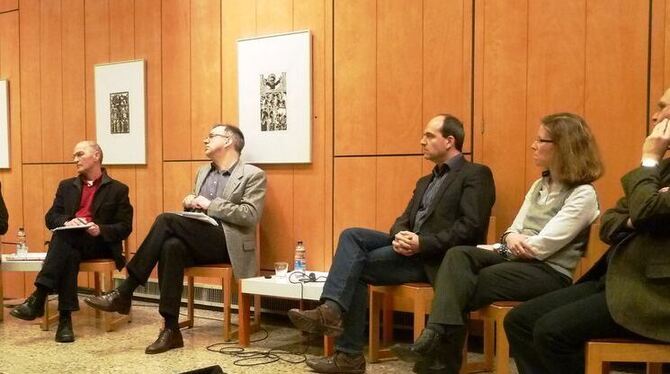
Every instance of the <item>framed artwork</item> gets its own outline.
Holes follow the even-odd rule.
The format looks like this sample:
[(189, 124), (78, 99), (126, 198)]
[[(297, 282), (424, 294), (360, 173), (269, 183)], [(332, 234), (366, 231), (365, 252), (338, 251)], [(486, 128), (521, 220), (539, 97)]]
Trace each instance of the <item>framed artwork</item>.
[(254, 163), (311, 163), (311, 35), (309, 30), (237, 40), (238, 65), (239, 125), (245, 136), (246, 143), (243, 153), (246, 161)]
[(10, 168), (9, 159), (9, 107), (8, 94), (9, 96), (8, 85), (8, 80), (0, 80), (0, 168), (4, 169), (6, 168)]
[(104, 164), (111, 165), (146, 164), (145, 115), (145, 63), (143, 59), (133, 61), (94, 65), (96, 122), (96, 138), (104, 152)]

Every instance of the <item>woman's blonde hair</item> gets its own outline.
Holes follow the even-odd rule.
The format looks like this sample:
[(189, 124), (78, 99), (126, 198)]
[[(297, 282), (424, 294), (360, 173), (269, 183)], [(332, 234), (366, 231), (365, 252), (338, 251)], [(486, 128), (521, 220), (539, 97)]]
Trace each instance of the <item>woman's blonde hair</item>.
[(551, 169), (554, 174), (559, 174), (551, 176), (567, 185), (572, 186), (593, 182), (602, 176), (604, 170), (597, 144), (593, 135), (585, 120), (578, 115), (566, 112), (553, 114), (544, 117), (541, 122), (551, 136), (555, 148)]

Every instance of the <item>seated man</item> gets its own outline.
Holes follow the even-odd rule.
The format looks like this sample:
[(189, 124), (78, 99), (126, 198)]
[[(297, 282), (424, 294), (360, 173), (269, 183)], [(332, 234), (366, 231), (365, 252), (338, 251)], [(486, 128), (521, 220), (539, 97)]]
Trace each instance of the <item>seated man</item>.
[(485, 239), (492, 205), (495, 199), (495, 189), (492, 174), (488, 167), (468, 162), (461, 153), (464, 137), (463, 125), (456, 117), (446, 114), (436, 116), (428, 122), (421, 140), (424, 157), (436, 164), (432, 173), (417, 180), (414, 193), (403, 214), (396, 220), (389, 233), (360, 228), (350, 228), (341, 233), (337, 249), (321, 298), (324, 303), (315, 309), (306, 311), (290, 310), (289, 316), (296, 327), (304, 331), (332, 336), (339, 336), (336, 342), (336, 352), (333, 357), (309, 359), (306, 364), (315, 371), (322, 373), (365, 373), (365, 360), (362, 353), (365, 338), (367, 284), (388, 285), (410, 282), (434, 282), (436, 272), (447, 249), (456, 245), (475, 244)]
[(663, 159), (670, 142), (670, 88), (659, 101), (660, 110), (652, 116), (653, 130), (643, 144), (642, 165), (627, 173), (621, 180), (624, 194), (615, 207), (606, 211), (602, 218), (600, 238), (611, 246), (608, 251), (577, 284), (539, 297), (520, 305), (509, 313), (504, 322), (512, 353), (520, 373), (585, 373), (585, 344), (589, 339), (642, 337), (670, 342), (670, 195), (670, 159)]
[(204, 140), (205, 154), (212, 161), (200, 167), (196, 175), (194, 191), (183, 199), (183, 208), (202, 212), (218, 221), (218, 226), (172, 213), (164, 213), (158, 216), (148, 234), (127, 266), (129, 276), (118, 288), (103, 296), (86, 299), (86, 303), (97, 309), (127, 314), (130, 310), (132, 294), (136, 288), (147, 281), (157, 262), (160, 293), (159, 311), (165, 322), (157, 340), (145, 349), (146, 354), (161, 353), (173, 348), (183, 347), (183, 341), (178, 325), (179, 310), (183, 286), (184, 268), (195, 265), (218, 263), (231, 263), (235, 277), (242, 278), (254, 276), (256, 271), (256, 225), (260, 219), (264, 203), (266, 187), (266, 176), (262, 170), (239, 160), (244, 144), (243, 133), (235, 126), (216, 124)]
[(44, 264), (35, 281), (36, 290), (25, 302), (11, 311), (10, 315), (25, 320), (32, 320), (44, 314), (45, 300), (48, 294), (54, 291), (58, 293), (60, 319), (55, 338), (56, 342), (73, 342), (75, 338), (72, 328), (71, 312), (79, 309), (77, 294), (77, 278), (80, 261), (99, 258), (114, 258), (118, 270), (123, 268), (125, 260), (122, 254), (122, 242), (132, 231), (133, 208), (130, 204), (126, 185), (109, 177), (102, 166), (103, 152), (99, 145), (92, 141), (82, 141), (75, 146), (73, 155), (79, 176), (60, 181), (53, 204), (45, 217), (47, 228), (52, 229), (64, 226), (78, 228), (59, 231), (55, 231), (52, 237)]
[(1, 187), (1, 183), (0, 186), (0, 235), (4, 235), (7, 232), (8, 228), (8, 213), (2, 196)]

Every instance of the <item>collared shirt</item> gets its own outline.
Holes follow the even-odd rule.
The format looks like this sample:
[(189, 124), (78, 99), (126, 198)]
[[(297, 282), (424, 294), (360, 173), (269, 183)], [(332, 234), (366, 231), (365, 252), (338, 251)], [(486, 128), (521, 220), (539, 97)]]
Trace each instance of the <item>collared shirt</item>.
[(81, 178), (82, 184), (82, 192), (80, 201), (79, 208), (75, 214), (75, 217), (80, 218), (85, 218), (88, 223), (93, 220), (92, 204), (96, 193), (101, 185), (102, 177), (103, 173), (100, 177), (93, 181), (87, 181)]
[(219, 170), (214, 163), (211, 164), (211, 168), (202, 185), (199, 192), (199, 195), (204, 197), (211, 201), (222, 194), (224, 188), (230, 178), (232, 172), (237, 165), (237, 161), (228, 170)]
[(435, 203), (435, 198), (446, 178), (450, 170), (456, 166), (459, 163), (463, 161), (463, 155), (460, 154), (439, 165), (435, 165), (432, 172), (432, 178), (422, 197), (421, 203), (417, 211), (413, 228), (413, 233), (419, 233), (422, 225), (427, 218), (428, 211), (430, 206)]

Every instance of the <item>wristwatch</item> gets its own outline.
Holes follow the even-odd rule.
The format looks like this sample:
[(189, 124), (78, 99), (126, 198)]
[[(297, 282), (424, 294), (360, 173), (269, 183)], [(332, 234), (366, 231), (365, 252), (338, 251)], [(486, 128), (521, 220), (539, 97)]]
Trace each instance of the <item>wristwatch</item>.
[(504, 258), (508, 258), (510, 254), (510, 252), (506, 244), (500, 243), (496, 243), (492, 246), (495, 252)]

